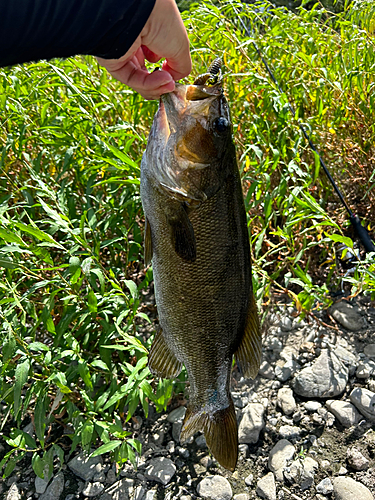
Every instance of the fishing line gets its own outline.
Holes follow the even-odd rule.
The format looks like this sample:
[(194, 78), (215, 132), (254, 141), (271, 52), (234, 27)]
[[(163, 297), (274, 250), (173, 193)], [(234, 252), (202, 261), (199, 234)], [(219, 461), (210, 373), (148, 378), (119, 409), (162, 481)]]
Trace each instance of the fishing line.
[(343, 195), (331, 175), (327, 166), (318, 151), (306, 129), (297, 117), (295, 110), (275, 76), (274, 73), (265, 59), (258, 46), (251, 35), (249, 28), (243, 21), (239, 12), (230, 0), (233, 9), (236, 13), (241, 24), (245, 31), (246, 36), (250, 39), (253, 46), (273, 82), (280, 93), (285, 96), (289, 109), (293, 116), (297, 121), (298, 126), (310, 147), (318, 157), (320, 164), (339, 198), (348, 213), (350, 221), (364, 247), (366, 252), (375, 252), (375, 247), (365, 227), (362, 226), (361, 221), (357, 215), (352, 212), (345, 200)]

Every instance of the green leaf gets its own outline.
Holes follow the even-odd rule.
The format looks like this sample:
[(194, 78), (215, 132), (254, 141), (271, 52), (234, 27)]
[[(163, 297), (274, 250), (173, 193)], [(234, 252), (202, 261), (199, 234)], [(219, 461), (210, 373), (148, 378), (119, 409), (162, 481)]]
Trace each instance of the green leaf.
[(125, 284), (128, 288), (130, 292), (133, 299), (139, 298), (138, 297), (138, 291), (137, 286), (133, 281), (129, 280), (125, 280)]
[(28, 379), (29, 370), (30, 368), (30, 364), (28, 358), (21, 363), (18, 364), (16, 368), (15, 374), (14, 397), (14, 414), (16, 419), (21, 407), (21, 395), (22, 389)]
[(106, 443), (101, 446), (90, 455), (91, 458), (97, 456), (101, 455), (105, 453), (113, 451), (115, 449), (121, 445), (122, 441), (118, 440), (113, 440), (107, 443)]
[(84, 425), (81, 432), (81, 440), (83, 449), (87, 451), (88, 450), (90, 449), (91, 442), (93, 434), (94, 429), (94, 425), (91, 421), (87, 421)]
[(37, 437), (41, 443), (42, 447), (44, 447), (44, 436), (46, 425), (46, 402), (47, 396), (39, 395), (36, 403), (34, 415), (34, 423)]
[(325, 232), (326, 237), (327, 237), (333, 241), (338, 243), (342, 243), (348, 247), (349, 248), (353, 249), (353, 244), (354, 246), (352, 239), (339, 234), (329, 234)]
[(88, 294), (88, 307), (90, 311), (90, 312), (95, 313), (97, 312), (97, 298), (93, 290), (89, 290), (91, 291)]
[(5, 364), (13, 355), (16, 348), (16, 340), (13, 334), (9, 333), (3, 347), (3, 363)]
[(35, 452), (32, 456), (32, 467), (34, 471), (37, 476), (43, 479), (44, 477), (44, 469), (46, 464), (45, 463), (43, 459), (36, 453)]

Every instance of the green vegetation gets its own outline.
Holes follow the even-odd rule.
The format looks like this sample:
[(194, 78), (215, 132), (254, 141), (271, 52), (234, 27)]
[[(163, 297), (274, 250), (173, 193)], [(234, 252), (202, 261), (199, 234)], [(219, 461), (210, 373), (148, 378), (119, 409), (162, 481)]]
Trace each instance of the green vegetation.
[[(95, 454), (111, 452), (115, 461), (136, 463), (136, 454), (141, 452), (140, 443), (131, 437), (130, 421), (140, 401), (145, 415), (152, 400), (159, 411), (166, 407), (172, 395), (182, 387), (180, 381), (153, 381), (146, 365), (151, 339), (145, 327), (151, 321), (141, 300), (152, 280), (152, 269), (143, 269), (143, 220), (139, 195), (140, 161), (157, 103), (147, 102), (111, 78), (90, 58), (80, 58), (27, 65), (0, 70), (1, 171), (0, 178), (0, 238), (1, 398), (6, 408), (1, 417), (0, 427), (8, 450), (0, 464), (6, 477), (27, 451), (33, 452), (33, 467), (38, 475), (51, 474), (54, 457), (63, 458), (78, 446), (86, 450), (96, 447)], [(275, 90), (239, 20), (239, 15), (254, 37), (322, 153), (350, 203), (361, 217), (374, 220), (375, 210), (373, 163), (374, 159), (375, 67), (375, 5), (372, 0), (354, 2), (351, 8), (333, 17), (317, 4), (312, 10), (294, 13), (264, 5), (194, 3), (184, 15), (191, 40), (195, 74), (202, 72), (215, 57), (222, 55), (226, 68), (226, 91), (231, 107), (240, 168), (243, 175), (254, 263), (254, 281), (259, 305), (266, 305), (274, 291), (289, 293), (302, 313), (330, 303), (328, 291), (340, 283), (334, 248), (337, 242), (354, 245), (345, 214), (319, 168), (319, 162), (307, 148), (296, 122), (289, 114), (286, 97)], [(354, 274), (345, 279), (354, 294), (363, 291), (375, 295), (374, 263), (363, 261)], [(21, 430), (33, 418), (35, 438)]]

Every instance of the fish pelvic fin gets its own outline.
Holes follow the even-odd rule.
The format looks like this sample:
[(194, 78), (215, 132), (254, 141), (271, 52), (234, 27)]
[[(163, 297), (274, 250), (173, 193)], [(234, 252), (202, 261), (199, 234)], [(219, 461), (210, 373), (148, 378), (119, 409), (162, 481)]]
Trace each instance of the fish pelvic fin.
[(145, 229), (144, 234), (145, 232), (144, 241), (144, 262), (145, 266), (149, 265), (152, 259), (153, 251), (152, 247), (152, 243), (151, 226), (146, 216), (145, 221)]
[(148, 366), (151, 372), (156, 376), (160, 378), (174, 378), (178, 376), (182, 368), (182, 364), (176, 357), (167, 344), (162, 334), (162, 328), (156, 335), (151, 348), (148, 359)]
[(253, 293), (251, 296), (247, 314), (244, 334), (238, 349), (235, 354), (238, 363), (244, 376), (247, 378), (255, 378), (259, 369), (261, 361), (261, 334), (258, 313)]
[(201, 411), (195, 412), (188, 406), (181, 432), (180, 439), (183, 442), (193, 435), (198, 431), (203, 431), (206, 441), (208, 447), (215, 459), (225, 468), (233, 472), (237, 464), (238, 452), (238, 429), (235, 411), (233, 402), (230, 398), (230, 403), (228, 407), (211, 413)]

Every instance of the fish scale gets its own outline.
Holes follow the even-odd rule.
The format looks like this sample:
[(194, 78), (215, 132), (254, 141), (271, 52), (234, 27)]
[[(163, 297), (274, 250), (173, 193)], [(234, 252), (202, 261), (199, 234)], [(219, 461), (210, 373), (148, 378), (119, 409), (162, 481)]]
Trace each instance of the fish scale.
[(177, 86), (174, 93), (164, 95), (155, 118), (141, 166), (141, 197), (146, 219), (145, 252), (152, 261), (160, 330), (156, 336), (149, 355), (149, 368), (155, 375), (168, 378), (177, 376), (184, 363), (190, 380), (189, 402), (180, 438), (184, 440), (199, 430), (203, 431), (211, 452), (224, 467), (234, 471), (238, 452), (237, 425), (233, 403), (230, 394), (230, 373), (234, 354), (246, 376), (256, 376), (260, 362), (260, 335), (258, 318), (252, 288), (250, 249), (246, 216), (232, 133), (228, 106), (219, 84), (211, 87), (207, 85)]

